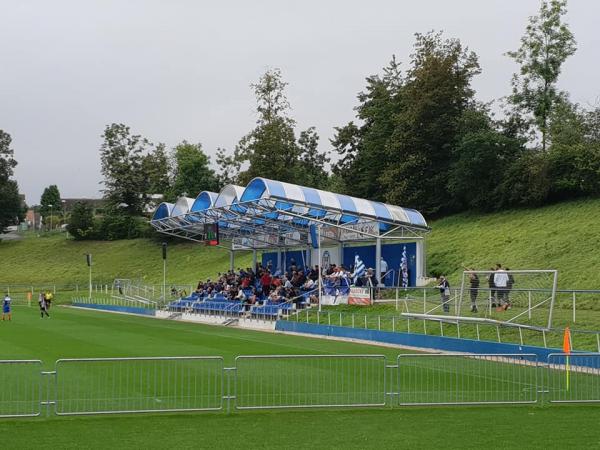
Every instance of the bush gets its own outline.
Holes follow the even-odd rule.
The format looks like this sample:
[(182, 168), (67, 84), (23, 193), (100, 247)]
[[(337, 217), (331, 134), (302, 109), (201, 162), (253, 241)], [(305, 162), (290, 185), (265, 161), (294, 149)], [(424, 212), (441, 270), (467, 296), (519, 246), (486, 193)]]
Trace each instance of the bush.
[(69, 222), (67, 226), (67, 231), (77, 240), (93, 239), (95, 234), (94, 220), (92, 208), (88, 203), (81, 202), (77, 202), (72, 210)]
[(149, 237), (152, 230), (145, 217), (138, 217), (126, 215), (106, 215), (96, 224), (95, 239), (102, 240), (134, 239), (144, 237)]

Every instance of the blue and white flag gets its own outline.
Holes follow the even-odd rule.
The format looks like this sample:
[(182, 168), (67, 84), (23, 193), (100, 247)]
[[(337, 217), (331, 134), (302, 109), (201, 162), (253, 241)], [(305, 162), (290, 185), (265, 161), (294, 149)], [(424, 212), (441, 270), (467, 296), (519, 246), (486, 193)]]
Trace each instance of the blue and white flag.
[(360, 258), (357, 253), (355, 256), (354, 267), (353, 279), (353, 283), (356, 284), (357, 280), (365, 274), (366, 270), (364, 262), (360, 259)]
[(408, 261), (406, 249), (406, 246), (403, 246), (403, 250), (401, 260), (401, 264), (400, 269), (401, 271), (402, 287), (407, 288), (409, 283), (408, 270)]

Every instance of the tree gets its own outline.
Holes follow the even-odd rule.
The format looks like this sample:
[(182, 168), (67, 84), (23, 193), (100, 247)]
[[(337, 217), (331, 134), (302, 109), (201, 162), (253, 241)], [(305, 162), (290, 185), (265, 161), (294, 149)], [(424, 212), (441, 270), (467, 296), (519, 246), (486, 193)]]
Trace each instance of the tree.
[(563, 63), (576, 52), (576, 42), (567, 24), (563, 22), (562, 18), (566, 13), (566, 0), (544, 0), (541, 4), (539, 14), (530, 18), (524, 35), (521, 40), (521, 45), (518, 50), (506, 53), (520, 65), (519, 73), (514, 75), (512, 81), (513, 91), (509, 99), (512, 104), (523, 113), (530, 114), (533, 118), (533, 122), (541, 134), (542, 150), (546, 150), (547, 144), (549, 120), (553, 110), (563, 95), (556, 87)]
[(266, 71), (257, 83), (252, 85), (257, 101), (257, 112), (259, 116), (255, 129), (241, 139), (235, 149), (234, 156), (242, 166), (247, 162), (247, 168), (241, 171), (238, 177), (238, 183), (245, 184), (255, 177), (264, 176), (273, 179), (295, 183), (297, 176), (298, 161), (300, 152), (295, 140), (294, 129), (295, 124), (294, 120), (288, 117), (289, 103), (285, 94), (287, 83), (282, 80), (281, 72), (277, 69)]
[(12, 138), (10, 134), (0, 129), (0, 181), (5, 181), (9, 179), (13, 174), (13, 170), (17, 163), (13, 156), (14, 152), (11, 148)]
[[(286, 115), (290, 106), (285, 94), (287, 83), (283, 81), (280, 70), (274, 69), (266, 72), (257, 83), (251, 85), (256, 96), (258, 117), (256, 127), (239, 141), (231, 157), (221, 148), (217, 153), (217, 164), (220, 170), (218, 176), (221, 182), (232, 182), (246, 185), (252, 178), (260, 176), (287, 182), (308, 185), (316, 183), (321, 175), (315, 168), (315, 164), (327, 161), (317, 150), (318, 137), (314, 129), (306, 130), (302, 135), (302, 142), (297, 142), (295, 134), (295, 121)], [(304, 172), (308, 167), (310, 174)]]
[(388, 66), (384, 68), (382, 76), (374, 75), (366, 78), (367, 85), (364, 91), (358, 94), (359, 105), (356, 107), (357, 117), (361, 123), (360, 126), (351, 121), (346, 126), (335, 128), (336, 134), (331, 142), (341, 158), (333, 168), (333, 172), (341, 182), (344, 192), (360, 197), (378, 200), (385, 200), (385, 193), (381, 188), (380, 178), (390, 159), (388, 148), (396, 126), (396, 117), (402, 107), (402, 96), (403, 80), (398, 63), (394, 56)]
[(458, 39), (442, 39), (441, 33), (431, 32), (425, 35), (417, 34), (410, 67), (406, 74), (401, 94), (401, 107), (395, 118), (394, 130), (387, 147), (388, 155), (386, 166), (380, 179), (387, 201), (391, 203), (416, 208), (427, 214), (440, 214), (451, 210), (452, 199), (447, 187), (451, 168), (456, 156), (455, 148), (465, 130), (461, 127), (463, 115), (474, 105), (474, 92), (471, 86), (471, 79), (480, 72), (477, 56), (463, 47)]
[(126, 211), (131, 215), (141, 215), (146, 204), (150, 186), (143, 168), (145, 157), (151, 149), (152, 145), (148, 140), (139, 135), (132, 135), (129, 127), (123, 124), (117, 124), (113, 123), (105, 128), (103, 135), (104, 141), (100, 149), (101, 159), (101, 171), (104, 177), (104, 193), (108, 208), (114, 211)]
[(39, 211), (43, 218), (45, 224), (52, 225), (50, 218), (52, 216), (56, 217), (57, 215), (61, 214), (61, 208), (62, 206), (60, 193), (56, 185), (50, 185), (44, 189), (43, 193), (40, 200), (40, 207)]
[(524, 150), (521, 141), (506, 136), (491, 128), (484, 130), (468, 133), (460, 141), (457, 147), (458, 160), (454, 163), (450, 173), (448, 187), (453, 197), (458, 203), (458, 209), (466, 208), (487, 211), (498, 210), (506, 206), (506, 197), (503, 191), (505, 174), (509, 167), (520, 157)]
[(169, 166), (169, 162), (164, 143), (159, 143), (154, 149), (150, 149), (147, 155), (144, 156), (142, 160), (142, 170), (146, 177), (146, 181), (147, 185), (144, 190), (150, 194), (164, 194), (169, 191), (170, 187)]
[(214, 172), (210, 167), (210, 158), (203, 151), (200, 143), (196, 144), (189, 143), (184, 140), (174, 148), (173, 155), (174, 166), (173, 181), (173, 185), (171, 190), (170, 201), (184, 193), (189, 197), (195, 197), (202, 191), (217, 191), (219, 188), (219, 182)]
[(230, 184), (234, 184), (237, 182), (241, 168), (241, 162), (235, 158), (235, 154), (230, 156), (225, 148), (217, 148), (216, 157), (216, 162), (218, 169), (216, 176), (220, 187)]
[(300, 151), (300, 168), (301, 178), (299, 181), (301, 184), (319, 189), (325, 189), (328, 185), (329, 178), (325, 166), (329, 163), (330, 159), (324, 154), (318, 151), (318, 145), (319, 137), (314, 127), (310, 128), (301, 132), (298, 140), (298, 144)]
[(595, 115), (594, 111), (584, 111), (577, 104), (573, 104), (567, 101), (561, 101), (556, 106), (550, 118), (548, 130), (551, 144), (548, 151), (549, 175), (551, 182), (551, 188), (549, 196), (551, 200), (562, 200), (580, 196), (600, 194), (600, 142), (597, 138), (597, 126), (593, 119)]
[(0, 129), (0, 233), (8, 226), (17, 223), (19, 219), (23, 216), (23, 210), (17, 182), (12, 180), (13, 170), (17, 163), (13, 156), (14, 152), (11, 147), (12, 139), (10, 134)]
[(87, 202), (77, 202), (72, 209), (70, 219), (66, 230), (73, 236), (75, 240), (81, 240), (93, 238), (94, 228), (94, 219), (92, 207)]

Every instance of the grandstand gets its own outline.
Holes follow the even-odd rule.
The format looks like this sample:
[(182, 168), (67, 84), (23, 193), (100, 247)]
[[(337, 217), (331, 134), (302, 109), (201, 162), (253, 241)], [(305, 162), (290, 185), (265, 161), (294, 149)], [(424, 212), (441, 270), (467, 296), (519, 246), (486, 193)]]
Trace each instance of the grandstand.
[[(229, 273), (235, 276), (235, 251), (250, 250), (253, 254), (253, 268), (249, 269), (252, 285), (247, 285), (243, 297), (253, 299), (250, 307), (241, 307), (242, 299), (226, 295), (225, 302), (213, 297), (225, 288), (215, 290), (213, 285), (209, 293), (204, 287), (191, 296), (172, 302), (169, 307), (179, 309), (194, 309), (252, 314), (256, 311), (274, 316), (294, 308), (300, 308), (311, 304), (309, 291), (315, 291), (319, 306), (324, 303), (335, 304), (348, 302), (351, 282), (358, 285), (363, 279), (368, 287), (385, 285), (414, 286), (422, 282), (425, 273), (424, 240), (429, 229), (423, 216), (415, 210), (262, 178), (255, 178), (246, 187), (227, 185), (218, 193), (203, 191), (194, 199), (181, 197), (174, 204), (160, 203), (150, 222), (158, 232), (198, 242), (207, 242), (206, 226), (211, 225), (217, 229), (218, 238), (209, 240), (231, 251)], [(267, 298), (271, 287), (255, 279), (263, 276), (264, 270), (272, 277), (284, 277), (291, 281), (295, 289), (287, 288), (275, 298)], [(294, 272), (302, 279), (311, 278), (316, 286), (302, 287), (294, 282)], [(241, 280), (237, 280), (232, 287), (239, 292)], [(257, 251), (262, 251), (262, 262), (257, 262)], [(392, 270), (381, 271), (386, 266)]]

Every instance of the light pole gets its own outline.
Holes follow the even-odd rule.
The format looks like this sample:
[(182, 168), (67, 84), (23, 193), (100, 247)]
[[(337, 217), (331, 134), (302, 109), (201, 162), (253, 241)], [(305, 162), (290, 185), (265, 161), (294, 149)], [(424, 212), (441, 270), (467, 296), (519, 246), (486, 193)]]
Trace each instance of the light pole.
[(167, 299), (166, 298), (166, 272), (167, 252), (167, 243), (163, 241), (162, 246), (163, 270), (163, 300), (166, 304)]
[[(66, 231), (66, 207), (66, 200), (62, 199), (61, 198), (62, 210), (62, 215), (63, 213), (61, 231), (64, 230)], [(64, 234), (68, 239), (68, 232)]]
[(92, 294), (92, 254), (86, 254), (86, 260), (89, 270), (89, 299), (91, 302)]
[(50, 218), (50, 231), (52, 231), (53, 221), (53, 204), (50, 204), (49, 206), (51, 211)]

